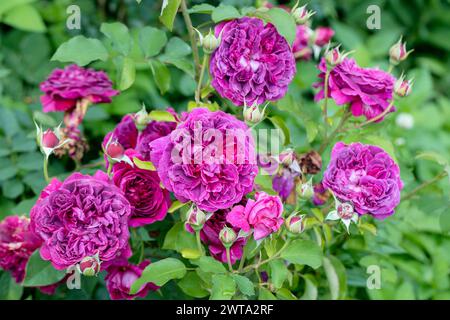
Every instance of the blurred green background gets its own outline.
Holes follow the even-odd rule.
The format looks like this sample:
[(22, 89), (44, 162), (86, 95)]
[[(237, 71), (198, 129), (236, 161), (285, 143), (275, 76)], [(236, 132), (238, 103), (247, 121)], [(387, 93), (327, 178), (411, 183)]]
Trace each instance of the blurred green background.
[[(413, 54), (394, 71), (397, 76), (404, 70), (408, 78), (414, 77), (415, 81), (412, 94), (397, 104), (397, 113), (391, 114), (383, 124), (373, 125), (349, 139), (358, 139), (382, 146), (395, 155), (400, 165), (406, 194), (424, 182), (430, 180), (445, 169), (449, 171), (450, 144), (450, 1), (429, 0), (357, 1), (311, 0), (308, 7), (317, 12), (313, 20), (313, 26), (331, 26), (336, 32), (334, 40), (348, 50), (356, 50), (354, 57), (361, 66), (378, 66), (387, 70), (389, 48), (402, 34), (409, 48), (414, 48)], [(45, 126), (56, 126), (61, 120), (60, 115), (41, 113), (39, 85), (55, 67), (62, 67), (60, 63), (49, 61), (59, 44), (78, 34), (105, 40), (100, 30), (101, 23), (119, 21), (127, 25), (131, 31), (144, 26), (163, 28), (158, 18), (162, 1), (144, 0), (139, 4), (134, 0), (57, 0), (53, 1), (9, 0), (0, 2), (0, 219), (10, 214), (27, 214), (45, 183), (41, 170), (42, 158), (35, 145), (33, 117)], [(445, 178), (422, 189), (414, 196), (403, 201), (393, 217), (377, 223), (378, 235), (353, 235), (342, 247), (333, 249), (335, 254), (346, 267), (347, 283), (346, 298), (355, 299), (450, 299), (450, 241), (449, 178)], [(90, 108), (83, 127), (91, 147), (83, 162), (84, 166), (101, 158), (100, 144), (106, 132), (110, 131), (124, 114), (138, 111), (144, 102), (151, 110), (171, 106), (178, 110), (186, 110), (186, 104), (194, 98), (195, 82), (191, 76), (181, 70), (189, 71), (190, 49), (174, 42), (162, 52), (166, 59), (177, 56), (178, 65), (167, 62), (166, 88), (159, 87), (147, 65), (137, 65), (136, 82), (116, 98), (111, 105), (99, 105)], [(298, 151), (317, 147), (315, 123), (320, 122), (320, 109), (312, 100), (313, 92), (312, 85), (317, 79), (316, 61), (298, 62), (298, 72), (287, 97), (271, 112), (284, 118), (290, 130), (292, 144)], [(366, 289), (367, 267), (374, 264), (382, 266), (382, 289), (372, 290)], [(81, 10), (81, 30), (68, 30), (66, 26), (67, 8), (75, 3)], [(381, 30), (370, 30), (366, 27), (367, 7), (376, 4), (381, 10)], [(74, 164), (68, 159), (58, 160), (52, 159), (50, 171), (51, 175), (63, 175), (75, 169)], [(6, 273), (0, 271), (0, 298), (14, 298), (14, 286)], [(252, 0), (225, 0), (221, 1), (190, 1), (190, 6), (207, 2), (215, 6), (221, 3), (243, 8), (256, 5)], [(93, 63), (93, 67), (106, 70), (115, 83), (121, 74), (116, 64), (109, 61)], [(166, 32), (168, 38), (178, 37), (188, 42), (187, 33), (181, 16), (177, 16), (173, 32)], [(415, 122), (411, 129), (405, 129), (398, 125), (396, 117), (401, 113), (410, 114)], [(74, 298), (104, 298), (101, 294), (94, 295), (86, 285), (83, 292), (68, 297)], [(197, 27), (210, 18), (200, 14), (192, 14), (193, 24)], [(298, 102), (295, 109), (288, 103), (293, 99)], [(21, 10), (13, 10), (15, 6), (21, 6)], [(288, 1), (279, 1), (292, 6)]]

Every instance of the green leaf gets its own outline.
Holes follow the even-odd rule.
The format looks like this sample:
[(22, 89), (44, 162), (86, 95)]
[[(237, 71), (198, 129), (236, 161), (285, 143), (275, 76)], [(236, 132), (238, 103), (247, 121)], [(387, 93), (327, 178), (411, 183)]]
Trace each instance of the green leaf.
[(23, 193), (24, 189), (24, 185), (21, 181), (17, 179), (12, 179), (14, 180), (9, 180), (5, 181), (2, 185), (2, 191), (4, 196), (11, 199), (14, 199)]
[(279, 116), (275, 116), (267, 118), (273, 123), (273, 124), (276, 128), (280, 129), (283, 135), (283, 145), (285, 146), (289, 144), (290, 144), (290, 133), (289, 129), (286, 124), (283, 118)]
[(43, 260), (40, 256), (39, 250), (36, 250), (31, 256), (27, 264), (25, 272), (25, 278), (23, 282), (23, 286), (30, 287), (42, 286), (46, 286), (58, 282), (64, 278), (66, 274), (65, 271), (57, 270), (52, 266), (51, 262)]
[(181, 208), (187, 204), (189, 203), (187, 202), (183, 203), (178, 200), (174, 200), (168, 210), (169, 213), (173, 213), (177, 210)]
[(159, 89), (161, 93), (162, 94), (163, 94), (169, 90), (171, 81), (171, 78), (169, 70), (164, 64), (157, 60), (152, 60), (149, 62), (151, 67), (152, 72), (155, 82)]
[(135, 157), (132, 159), (134, 163), (139, 169), (151, 171), (156, 171), (156, 169), (152, 162), (148, 161), (144, 161), (139, 159), (140, 158)]
[(165, 54), (168, 56), (175, 58), (181, 58), (191, 54), (192, 50), (190, 46), (184, 41), (181, 38), (177, 37), (172, 37), (167, 44), (166, 48), (165, 49)]
[(286, 288), (280, 288), (276, 293), (277, 298), (281, 300), (297, 300), (297, 298), (291, 291)]
[(139, 39), (139, 45), (141, 50), (146, 58), (152, 57), (158, 55), (167, 42), (167, 37), (165, 32), (156, 28), (151, 27), (147, 27), (140, 28), (138, 37)]
[(11, 26), (25, 31), (38, 32), (46, 32), (46, 27), (41, 16), (36, 8), (28, 4), (17, 6), (7, 12), (2, 19), (2, 22)]
[(212, 286), (210, 300), (229, 300), (233, 297), (236, 292), (236, 284), (233, 278), (229, 275), (218, 274), (220, 275), (213, 275), (212, 280)]
[(148, 114), (148, 118), (152, 120), (158, 121), (169, 122), (176, 122), (176, 120), (173, 114), (167, 111), (161, 110), (153, 110)]
[(182, 290), (186, 294), (195, 298), (203, 298), (209, 295), (209, 292), (201, 286), (202, 280), (198, 275), (196, 272), (188, 272), (184, 278), (178, 282), (178, 285)]
[(195, 13), (207, 14), (211, 14), (212, 12), (215, 8), (213, 5), (205, 3), (201, 4), (195, 5), (193, 7), (188, 10), (188, 11), (190, 14)]
[(114, 22), (112, 23), (102, 23), (100, 29), (100, 30), (107, 38), (111, 40), (114, 49), (126, 56), (130, 53), (132, 45), (132, 40), (127, 26), (119, 22)]
[(272, 284), (273, 282), (274, 287), (278, 289), (282, 287), (284, 282), (288, 279), (289, 271), (286, 266), (283, 260), (277, 259), (279, 260), (273, 260), (269, 262), (270, 270), (270, 277)]
[(238, 10), (234, 7), (233, 6), (220, 4), (219, 7), (215, 8), (212, 12), (212, 16), (211, 17), (214, 22), (217, 23), (224, 20), (229, 20), (238, 18), (242, 17)]
[(25, 4), (31, 3), (37, 1), (35, 0), (9, 0), (7, 1), (0, 1), (0, 16), (4, 14), (6, 12), (14, 8), (15, 7)]
[(125, 56), (118, 64), (119, 75), (118, 82), (118, 86), (119, 90), (123, 91), (131, 87), (133, 84), (135, 80), (136, 74), (136, 68), (134, 60), (130, 58), (126, 57)]
[(9, 273), (5, 272), (1, 272), (0, 275), (0, 300), (18, 300), (21, 298), (23, 291), (23, 287), (16, 283), (14, 279), (14, 278), (11, 277)]
[(314, 242), (310, 240), (302, 240), (300, 239), (292, 241), (288, 246), (281, 254), (281, 258), (285, 259), (291, 263), (307, 265), (315, 269), (321, 266), (322, 262), (322, 252), (320, 247)]
[(11, 137), (20, 131), (19, 123), (18, 122), (14, 113), (11, 109), (3, 107), (0, 107), (0, 117), (3, 121), (0, 121), (0, 127), (8, 137)]
[(195, 235), (185, 230), (184, 223), (182, 222), (177, 222), (167, 233), (164, 240), (163, 246), (162, 248), (166, 250), (174, 250), (178, 252), (188, 249), (197, 250), (197, 246), (196, 242)]
[(161, 10), (160, 21), (171, 31), (172, 31), (175, 18), (176, 15), (179, 7), (181, 3), (181, 0), (163, 0), (163, 2)]
[(241, 293), (247, 296), (251, 296), (255, 295), (255, 293), (254, 284), (246, 277), (239, 275), (235, 274), (231, 274), (238, 288)]
[(305, 282), (305, 290), (303, 294), (300, 298), (302, 300), (317, 300), (318, 296), (318, 291), (316, 283), (315, 285), (315, 280), (313, 276), (309, 275), (304, 275), (303, 278)]
[(208, 256), (202, 256), (202, 257), (196, 260), (191, 260), (191, 263), (198, 266), (201, 270), (205, 272), (216, 273), (226, 273), (226, 270), (222, 263), (221, 263), (213, 258)]
[(7, 180), (13, 177), (17, 174), (17, 170), (18, 171), (16, 167), (8, 166), (6, 167), (0, 168), (0, 182), (3, 181)]
[(264, 288), (260, 288), (259, 291), (259, 295), (258, 300), (277, 300), (277, 299), (269, 290)]
[(148, 283), (153, 283), (158, 286), (162, 286), (172, 279), (180, 279), (184, 277), (186, 273), (186, 268), (184, 264), (180, 261), (174, 258), (167, 258), (162, 260), (152, 263), (145, 268), (140, 278), (137, 279), (132, 285), (130, 291), (131, 294), (135, 294), (139, 291), (141, 287)]
[(279, 8), (272, 8), (267, 11), (268, 21), (272, 23), (276, 28), (279, 33), (287, 40), (287, 41), (291, 46), (296, 36), (296, 24), (293, 17), (286, 10)]
[(61, 44), (51, 59), (52, 61), (69, 62), (73, 62), (83, 67), (93, 61), (99, 60), (106, 61), (108, 57), (108, 53), (103, 44), (99, 40), (91, 38), (87, 38), (81, 35), (74, 37), (68, 41)]
[(194, 68), (194, 64), (192, 60), (187, 58), (173, 57), (166, 54), (162, 55), (158, 57), (161, 62), (172, 65), (186, 73), (193, 78), (194, 78), (195, 74)]
[(323, 266), (328, 280), (331, 297), (332, 300), (341, 299), (345, 298), (347, 287), (347, 278), (345, 268), (342, 264), (337, 258), (333, 256), (323, 257)]

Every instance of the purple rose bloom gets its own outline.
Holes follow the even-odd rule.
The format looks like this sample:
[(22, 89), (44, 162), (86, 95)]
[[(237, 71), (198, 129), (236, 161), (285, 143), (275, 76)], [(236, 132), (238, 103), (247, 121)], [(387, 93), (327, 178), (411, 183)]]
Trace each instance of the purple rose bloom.
[(245, 104), (250, 105), (256, 102), (260, 104), (268, 100), (273, 101), (280, 99), (286, 94), (288, 86), (295, 74), (296, 68), (294, 56), (288, 43), (277, 31), (275, 27), (269, 23), (265, 25), (263, 21), (257, 18), (244, 17), (240, 19), (219, 23), (215, 29), (215, 34), (222, 37), (221, 44), (211, 55), (210, 69), (212, 80), (211, 84), (221, 96), (230, 100), (239, 107)]
[[(382, 70), (374, 68), (360, 68), (353, 59), (347, 58), (332, 69), (329, 79), (329, 96), (339, 105), (350, 104), (352, 113), (356, 118), (363, 115), (369, 120), (383, 113), (388, 107), (393, 98), (395, 79), (392, 75)], [(318, 67), (321, 72), (318, 76), (322, 81), (313, 85), (322, 89), (315, 96), (316, 101), (324, 99), (324, 81), (326, 70), (326, 64), (325, 59), (322, 59)], [(396, 111), (393, 106), (389, 112)], [(382, 121), (383, 117), (377, 120), (377, 122)]]
[(125, 115), (120, 122), (114, 129), (113, 131), (108, 133), (105, 137), (102, 144), (104, 148), (110, 140), (116, 140), (121, 144), (124, 149), (132, 149), (136, 148), (138, 137), (139, 133), (137, 129), (132, 115)]
[(183, 120), (170, 135), (156, 140), (151, 143), (151, 159), (157, 170), (163, 184), (169, 191), (173, 192), (176, 198), (182, 202), (193, 201), (200, 209), (212, 212), (222, 209), (226, 209), (241, 201), (244, 195), (252, 191), (255, 177), (259, 171), (256, 163), (253, 138), (246, 124), (232, 116), (221, 111), (212, 112), (204, 108), (197, 108), (183, 115)]
[(13, 216), (9, 216), (0, 222), (0, 268), (11, 273), (17, 283), (21, 283), (25, 275), (25, 268), (29, 258), (34, 251), (41, 246), (42, 241), (39, 237), (29, 230), (29, 219), (25, 217)]
[[(113, 178), (114, 184), (120, 188), (132, 206), (132, 213), (129, 222), (130, 227), (137, 227), (153, 223), (164, 219), (171, 204), (169, 192), (165, 189), (161, 188), (158, 174), (154, 171), (140, 169), (136, 166), (132, 167), (127, 162), (120, 162), (113, 165)], [(135, 158), (142, 160), (142, 157), (132, 149), (128, 149), (124, 154), (133, 160)]]
[(382, 219), (394, 214), (394, 208), (400, 203), (400, 192), (403, 186), (400, 176), (400, 171), (398, 166), (390, 156), (380, 147), (358, 143), (354, 143), (347, 145), (339, 141), (333, 148), (329, 165), (324, 174), (323, 181), (323, 186), (329, 189), (342, 201), (348, 201), (352, 203), (356, 212), (361, 215), (367, 213), (372, 215), (376, 218)]
[(292, 48), (295, 58), (306, 60), (310, 60), (312, 56), (312, 50), (310, 46), (309, 39), (313, 32), (308, 26), (304, 25), (298, 25), (296, 28), (296, 37), (293, 43)]
[(277, 192), (284, 201), (288, 199), (295, 187), (295, 180), (300, 174), (291, 170), (288, 168), (283, 168), (280, 173), (274, 176), (272, 182), (272, 186), (273, 190)]
[(283, 214), (283, 205), (280, 198), (277, 196), (271, 196), (264, 192), (256, 192), (254, 200), (249, 199), (245, 206), (239, 205), (234, 207), (228, 214), (226, 219), (232, 226), (237, 227), (249, 233), (253, 228), (253, 235), (255, 240), (260, 240), (277, 231), (281, 226), (283, 222), (282, 212)]
[(30, 212), (31, 221), (30, 226), (31, 230), (41, 237), (44, 243), (40, 250), (41, 258), (51, 261), (54, 267), (60, 271), (80, 262), (84, 257), (98, 255), (104, 266), (119, 256), (128, 257), (131, 253), (128, 243), (129, 236), (128, 223), (131, 212), (130, 204), (121, 191), (111, 183), (105, 173), (99, 171), (93, 176), (83, 175), (79, 173), (75, 173), (70, 176), (61, 184), (53, 181), (47, 191), (42, 193), (40, 198)]
[[(235, 227), (228, 223), (226, 217), (230, 210), (218, 210), (206, 222), (200, 232), (200, 236), (203, 243), (207, 244), (210, 254), (217, 260), (224, 263), (227, 263), (226, 250), (219, 237), (220, 231), (225, 227), (232, 228), (238, 235), (241, 228)], [(232, 264), (241, 259), (243, 252), (243, 248), (247, 242), (246, 238), (241, 238), (236, 239), (230, 249), (230, 259)], [(187, 230), (192, 233), (195, 231), (188, 225), (185, 226)]]
[(130, 289), (132, 285), (141, 275), (146, 266), (150, 264), (150, 260), (145, 260), (138, 265), (129, 264), (126, 259), (119, 259), (106, 268), (107, 274), (105, 278), (106, 286), (112, 300), (130, 300), (139, 297), (145, 298), (150, 290), (156, 290), (160, 288), (152, 283), (145, 284), (135, 295), (130, 294)]
[(167, 136), (169, 134), (176, 128), (176, 122), (165, 122), (151, 121), (143, 131), (139, 134), (137, 143), (136, 147), (136, 151), (140, 153), (145, 160), (150, 160), (151, 149), (150, 146), (151, 142), (161, 137)]
[(45, 94), (40, 97), (44, 112), (61, 111), (68, 111), (74, 108), (78, 100), (87, 99), (92, 103), (110, 103), (112, 97), (120, 93), (112, 88), (112, 83), (105, 72), (82, 68), (74, 64), (61, 69), (55, 69), (45, 81), (41, 83), (40, 88)]

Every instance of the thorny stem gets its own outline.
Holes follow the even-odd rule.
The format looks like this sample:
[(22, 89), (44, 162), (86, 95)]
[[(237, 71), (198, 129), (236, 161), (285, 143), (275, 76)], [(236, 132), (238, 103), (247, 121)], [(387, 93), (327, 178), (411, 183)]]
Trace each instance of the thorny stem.
[(320, 147), (318, 152), (321, 153), (324, 151), (330, 141), (341, 131), (343, 126), (350, 116), (351, 114), (349, 107), (347, 107), (338, 125), (334, 131), (328, 136), (325, 138), (321, 146)]
[(228, 266), (230, 272), (233, 272), (233, 267), (231, 261), (230, 247), (226, 247), (226, 254)]
[(47, 183), (50, 183), (50, 181), (48, 173), (48, 158), (46, 155), (44, 158), (43, 167), (43, 171), (44, 177)]
[(438, 181), (448, 175), (449, 174), (445, 171), (443, 171), (437, 175), (433, 178), (429, 180), (424, 182), (408, 193), (403, 197), (402, 198), (403, 201), (411, 198), (417, 193), (426, 187)]
[(207, 54), (205, 54), (203, 58), (203, 61), (199, 77), (197, 88), (195, 95), (195, 100), (197, 104), (200, 102), (202, 85), (204, 75), (209, 59), (209, 55)]
[(188, 32), (190, 39), (194, 61), (196, 72), (195, 71), (196, 78), (197, 80), (199, 76), (198, 71), (198, 67), (200, 66), (200, 62), (198, 49), (197, 44), (195, 33), (188, 11), (188, 9), (186, 4), (186, 0), (182, 0), (181, 3), (181, 9), (183, 16)]

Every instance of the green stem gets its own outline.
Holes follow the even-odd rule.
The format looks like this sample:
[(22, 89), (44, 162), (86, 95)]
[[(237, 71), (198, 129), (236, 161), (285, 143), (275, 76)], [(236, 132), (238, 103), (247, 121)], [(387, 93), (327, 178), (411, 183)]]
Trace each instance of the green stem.
[(335, 136), (341, 131), (343, 126), (350, 116), (351, 114), (349, 107), (347, 107), (338, 125), (334, 131), (328, 136), (325, 138), (321, 146), (320, 147), (318, 152), (321, 153), (324, 151), (330, 141), (332, 141)]
[(391, 63), (389, 64), (388, 73), (391, 73), (393, 71), (394, 65)]
[(244, 273), (249, 271), (252, 269), (257, 269), (261, 266), (275, 259), (279, 258), (279, 257), (284, 250), (285, 250), (290, 243), (291, 241), (291, 239), (287, 239), (282, 248), (271, 257), (265, 260), (261, 261), (260, 261), (257, 263), (246, 267), (241, 271), (244, 272)]
[(46, 155), (44, 158), (43, 167), (43, 171), (44, 177), (47, 183), (50, 183), (50, 179), (48, 173), (48, 158)]
[(402, 201), (407, 200), (413, 197), (413, 196), (424, 188), (440, 180), (446, 176), (447, 176), (447, 172), (445, 171), (444, 171), (437, 175), (433, 178), (429, 180), (424, 182), (415, 188), (410, 192), (400, 199), (402, 199)]
[(108, 177), (112, 176), (111, 175), (113, 165), (110, 161), (108, 164), (107, 173)]
[(327, 104), (328, 100), (329, 82), (329, 78), (331, 70), (328, 70), (328, 68), (325, 75), (324, 84), (324, 95), (323, 114), (324, 124), (325, 132), (325, 136), (327, 136), (328, 120), (328, 115)]
[(195, 67), (196, 73), (195, 71), (196, 79), (198, 79), (198, 68), (200, 64), (199, 54), (196, 40), (195, 31), (193, 27), (192, 22), (189, 15), (188, 10), (186, 3), (186, 0), (182, 0), (181, 3), (181, 9), (183, 16), (188, 32), (190, 39), (194, 61)]
[(205, 71), (209, 60), (209, 55), (207, 54), (205, 54), (203, 58), (203, 61), (200, 73), (199, 79), (195, 96), (195, 99), (198, 105), (199, 101), (200, 103), (202, 84), (203, 80)]
[(233, 272), (233, 269), (231, 261), (230, 247), (226, 247), (226, 254), (228, 265), (228, 267), (230, 272)]
[(240, 272), (242, 271), (245, 263), (246, 257), (246, 250), (244, 249), (242, 257), (241, 257), (238, 269), (239, 273)]
[(201, 243), (200, 231), (196, 231), (195, 234), (196, 232), (196, 238), (197, 246), (199, 251), (203, 256), (203, 247)]

